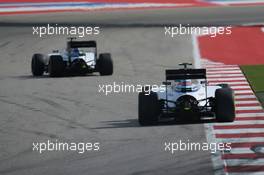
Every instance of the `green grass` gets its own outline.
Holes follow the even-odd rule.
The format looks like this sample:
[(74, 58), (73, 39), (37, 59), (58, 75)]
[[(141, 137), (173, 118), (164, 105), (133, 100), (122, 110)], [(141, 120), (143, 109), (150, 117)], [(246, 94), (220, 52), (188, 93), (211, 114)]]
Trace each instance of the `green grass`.
[(251, 65), (249, 66), (241, 66), (241, 68), (249, 82), (251, 86), (256, 93), (260, 92), (264, 92), (264, 65)]
[(241, 66), (241, 68), (250, 84), (259, 100), (262, 104), (263, 108), (264, 106), (264, 65), (257, 65), (255, 66)]

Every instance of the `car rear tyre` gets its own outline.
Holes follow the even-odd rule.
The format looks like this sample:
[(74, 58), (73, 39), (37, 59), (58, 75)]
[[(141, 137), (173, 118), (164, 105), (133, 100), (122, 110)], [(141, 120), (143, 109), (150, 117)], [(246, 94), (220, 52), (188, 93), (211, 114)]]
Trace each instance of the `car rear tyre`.
[(144, 92), (140, 92), (139, 94), (138, 111), (138, 120), (140, 125), (145, 126), (150, 125), (154, 125), (158, 123), (159, 117), (161, 113), (160, 103), (159, 102), (157, 93), (153, 92), (152, 92), (148, 95), (147, 96)]
[(64, 66), (65, 68), (63, 60), (61, 56), (50, 56), (48, 68), (49, 72), (49, 75), (52, 77), (57, 77), (62, 76), (64, 71)]
[(220, 88), (222, 89), (217, 89), (215, 93), (216, 103), (216, 109), (215, 107), (216, 113), (216, 120), (220, 122), (233, 122), (235, 118), (235, 110), (234, 95), (233, 90), (230, 88)]
[(101, 54), (100, 53), (99, 58), (97, 62), (97, 66), (98, 72), (101, 73), (99, 74), (103, 76), (108, 75), (112, 75), (113, 73), (113, 62), (111, 56), (111, 54), (107, 53), (103, 53), (105, 54)]
[(42, 76), (44, 72), (45, 68), (45, 56), (41, 54), (34, 54), (32, 57), (31, 65), (31, 69), (33, 76)]

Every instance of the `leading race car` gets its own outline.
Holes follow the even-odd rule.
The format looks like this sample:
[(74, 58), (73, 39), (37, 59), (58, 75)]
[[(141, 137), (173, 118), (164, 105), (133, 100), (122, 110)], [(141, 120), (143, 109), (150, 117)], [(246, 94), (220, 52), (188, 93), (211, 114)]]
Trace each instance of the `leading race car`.
[(221, 84), (214, 86), (207, 85), (206, 76), (206, 69), (191, 69), (186, 67), (192, 64), (186, 63), (182, 63), (183, 69), (166, 70), (166, 80), (164, 83), (165, 89), (160, 88), (154, 92), (153, 90), (147, 93), (143, 91), (139, 93), (138, 114), (138, 118), (140, 125), (150, 125), (157, 124), (161, 118), (187, 119), (198, 120), (204, 117), (211, 117), (220, 122), (233, 122), (235, 118), (235, 114), (234, 91), (226, 84)]
[(33, 55), (31, 63), (31, 69), (33, 76), (40, 76), (48, 72), (51, 77), (58, 77), (66, 74), (75, 75), (84, 75), (88, 73), (98, 72), (102, 75), (113, 75), (113, 62), (110, 53), (105, 53), (99, 54), (99, 58), (97, 58), (97, 46), (96, 41), (75, 41), (75, 38), (70, 38), (70, 41), (67, 42), (67, 48), (61, 51), (55, 50), (51, 53), (47, 55), (37, 53)]

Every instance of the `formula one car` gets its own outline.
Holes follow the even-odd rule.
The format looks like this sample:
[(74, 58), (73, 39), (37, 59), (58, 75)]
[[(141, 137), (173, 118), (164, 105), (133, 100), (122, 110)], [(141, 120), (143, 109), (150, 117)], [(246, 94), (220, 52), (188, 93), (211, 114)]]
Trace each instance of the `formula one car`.
[(156, 124), (163, 118), (185, 119), (197, 120), (207, 117), (216, 119), (219, 122), (233, 122), (235, 118), (235, 114), (234, 91), (226, 84), (221, 84), (213, 86), (209, 86), (207, 83), (206, 74), (206, 69), (191, 69), (186, 67), (191, 63), (182, 63), (183, 69), (166, 70), (166, 81), (162, 83), (164, 84), (163, 88), (157, 88), (155, 92), (151, 90), (147, 93), (143, 91), (139, 93), (138, 114), (138, 118), (140, 125), (151, 125)]
[(49, 74), (52, 77), (58, 77), (66, 74), (70, 74), (84, 75), (88, 73), (98, 72), (102, 75), (113, 75), (113, 62), (110, 53), (103, 53), (99, 55), (99, 58), (97, 58), (97, 46), (96, 41), (75, 41), (76, 38), (70, 38), (70, 41), (67, 42), (67, 48), (61, 51), (55, 50), (51, 53), (47, 55), (41, 54), (34, 54), (32, 58), (31, 64), (31, 68), (33, 76), (41, 76), (44, 72)]

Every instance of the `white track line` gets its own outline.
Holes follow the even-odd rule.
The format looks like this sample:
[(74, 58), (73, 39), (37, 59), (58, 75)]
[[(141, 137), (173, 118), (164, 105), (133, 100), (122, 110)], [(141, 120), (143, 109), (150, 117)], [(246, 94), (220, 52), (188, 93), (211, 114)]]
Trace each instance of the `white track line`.
[[(251, 173), (247, 172), (241, 172), (237, 173), (228, 173), (228, 175), (263, 175), (263, 172), (249, 172)], [(235, 161), (235, 160), (234, 159), (234, 161)]]
[(263, 138), (259, 137), (253, 137), (249, 138), (216, 138), (218, 139), (214, 138), (218, 141), (216, 142), (231, 143), (236, 143), (251, 142), (263, 142)]
[(244, 88), (248, 88), (251, 89), (250, 85), (248, 84), (244, 85), (246, 84), (240, 85), (242, 84), (235, 85), (231, 85), (229, 84), (231, 88), (236, 89)]
[(234, 77), (241, 78), (241, 77), (245, 78), (244, 75), (240, 74), (225, 74), (227, 75), (219, 74), (215, 74), (211, 75), (207, 75), (207, 78), (221, 77), (222, 78)]
[(256, 104), (260, 105), (259, 101), (255, 100), (251, 100), (253, 101), (235, 101), (235, 104)]
[(232, 88), (232, 85), (241, 85), (241, 84), (245, 85), (249, 85), (247, 81), (235, 82), (225, 82), (223, 81), (219, 82), (221, 81), (217, 82), (210, 82), (209, 80), (209, 85), (225, 84), (227, 84), (231, 85)]
[(209, 68), (218, 68), (229, 67), (232, 68), (230, 67), (234, 68), (238, 68), (240, 66), (234, 65), (222, 65), (224, 64), (220, 65), (219, 64), (217, 65), (205, 65), (202, 67)]
[(235, 96), (235, 99), (243, 99), (252, 98), (256, 98), (256, 96), (254, 95), (243, 95), (239, 96)]
[(233, 148), (229, 151), (225, 153), (230, 154), (245, 154), (249, 153), (254, 154), (255, 152), (249, 148)]
[(194, 66), (196, 68), (201, 68), (201, 57), (198, 43), (197, 38), (195, 35), (192, 35), (192, 42), (193, 50)]
[(257, 133), (264, 132), (264, 128), (256, 128), (252, 129), (246, 128), (248, 129), (218, 129), (214, 132), (217, 134), (228, 134), (228, 133), (232, 134), (247, 133)]
[(236, 107), (236, 110), (259, 110), (263, 109), (262, 106), (252, 106), (248, 107)]
[(264, 1), (262, 0), (223, 0), (221, 1), (217, 0), (213, 0), (215, 1), (210, 1), (216, 4), (227, 5), (233, 5), (231, 4), (235, 5), (248, 4), (264, 3)]
[(242, 74), (242, 71), (240, 70), (235, 70), (225, 71), (221, 70), (223, 71), (220, 70), (218, 71), (207, 71), (207, 73), (212, 74), (226, 74), (224, 73), (233, 74), (238, 74), (236, 73)]
[(231, 84), (232, 89), (236, 90), (237, 89), (250, 89), (252, 88), (248, 85), (249, 86), (232, 86)]
[(237, 71), (241, 71), (239, 67), (225, 67), (221, 68), (207, 68), (207, 70), (208, 72), (213, 71), (232, 71), (236, 70)]
[[(263, 165), (264, 167), (264, 158), (259, 158), (261, 159), (250, 159), (252, 160), (246, 159), (240, 159), (226, 160), (227, 164), (230, 166), (234, 166), (249, 165)], [(249, 174), (251, 175), (251, 173)]]
[(264, 116), (264, 113), (243, 113), (239, 114), (236, 114), (236, 117), (259, 117)]
[(235, 90), (235, 93), (253, 93), (253, 91), (251, 90)]
[[(264, 120), (252, 120), (254, 121), (250, 120), (249, 121), (247, 120), (237, 120), (239, 121), (235, 121), (230, 123), (217, 123), (213, 125), (217, 125), (230, 126), (237, 125), (241, 125), (256, 124), (264, 124)], [(263, 140), (264, 142), (264, 137)]]
[(61, 5), (47, 6), (34, 6), (36, 7), (30, 6), (25, 6), (25, 3), (22, 7), (21, 5), (15, 6), (15, 4), (11, 4), (9, 5), (13, 7), (0, 7), (0, 13), (13, 12), (32, 12), (41, 11), (60, 10), (92, 10), (107, 9), (126, 8), (142, 8), (161, 7), (177, 7), (190, 6), (193, 4), (189, 4), (165, 3), (83, 3), (79, 5), (77, 4), (73, 4), (73, 5), (66, 3), (67, 4), (62, 3), (58, 3)]
[(223, 81), (236, 80), (245, 80), (246, 82), (246, 78), (244, 77), (229, 78), (227, 77), (216, 78), (212, 78), (208, 77), (207, 80), (210, 81)]

